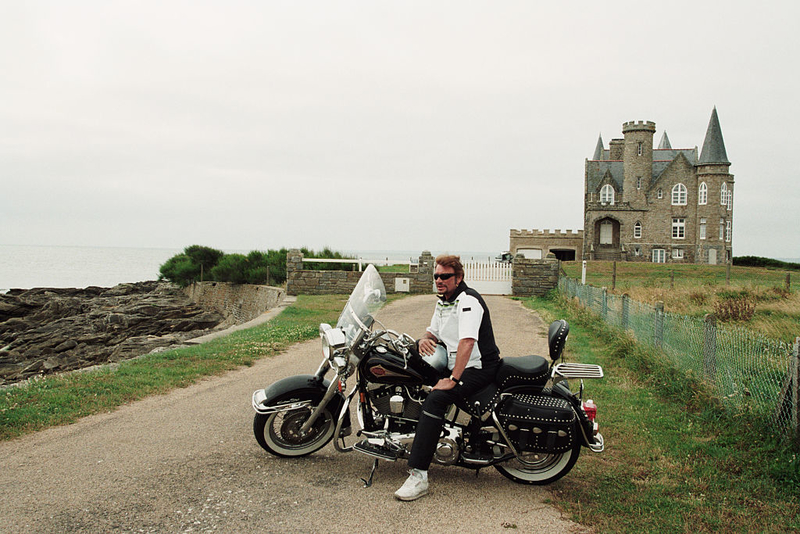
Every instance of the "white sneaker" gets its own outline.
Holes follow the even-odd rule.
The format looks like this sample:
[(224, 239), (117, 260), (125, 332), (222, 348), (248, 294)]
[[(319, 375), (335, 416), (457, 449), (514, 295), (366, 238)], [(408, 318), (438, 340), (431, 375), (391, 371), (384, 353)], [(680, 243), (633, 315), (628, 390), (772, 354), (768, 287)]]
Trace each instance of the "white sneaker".
[(411, 470), (408, 478), (400, 489), (397, 490), (394, 494), (395, 498), (402, 501), (411, 501), (420, 498), (428, 493), (428, 480), (414, 470)]

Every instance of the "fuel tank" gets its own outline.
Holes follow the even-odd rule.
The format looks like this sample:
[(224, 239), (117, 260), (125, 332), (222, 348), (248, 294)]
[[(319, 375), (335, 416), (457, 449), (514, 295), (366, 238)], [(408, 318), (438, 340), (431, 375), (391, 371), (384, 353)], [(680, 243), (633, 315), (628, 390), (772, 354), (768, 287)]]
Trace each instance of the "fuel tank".
[(410, 353), (407, 359), (387, 346), (381, 345), (375, 345), (362, 360), (360, 372), (366, 380), (373, 383), (386, 384), (415, 385), (433, 385), (439, 380), (439, 373), (418, 355), (414, 353)]

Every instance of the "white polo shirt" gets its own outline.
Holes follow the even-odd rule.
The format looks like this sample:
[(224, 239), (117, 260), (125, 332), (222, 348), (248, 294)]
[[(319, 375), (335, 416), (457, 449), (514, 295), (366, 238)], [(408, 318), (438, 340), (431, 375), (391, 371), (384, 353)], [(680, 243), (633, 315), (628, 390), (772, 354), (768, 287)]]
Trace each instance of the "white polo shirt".
[(482, 368), (481, 353), (479, 347), (479, 333), (484, 313), (484, 309), (478, 299), (462, 290), (451, 303), (440, 299), (437, 303), (430, 325), (427, 330), (446, 346), (448, 360), (448, 368), (452, 370), (455, 365), (458, 345), (461, 339), (472, 339), (476, 341), (466, 367)]

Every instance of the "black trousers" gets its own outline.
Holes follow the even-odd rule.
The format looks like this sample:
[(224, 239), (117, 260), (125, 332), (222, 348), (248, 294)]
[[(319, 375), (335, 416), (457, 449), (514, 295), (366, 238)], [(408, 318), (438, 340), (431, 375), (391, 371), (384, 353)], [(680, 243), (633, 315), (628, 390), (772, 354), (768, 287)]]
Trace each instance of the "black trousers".
[(467, 368), (461, 376), (462, 385), (456, 387), (450, 390), (436, 390), (431, 392), (423, 403), (421, 415), (417, 425), (416, 432), (408, 465), (412, 468), (427, 470), (431, 462), (444, 425), (444, 417), (449, 407), (461, 398), (467, 398), (493, 382), (499, 364), (499, 363), (485, 365), (483, 369)]

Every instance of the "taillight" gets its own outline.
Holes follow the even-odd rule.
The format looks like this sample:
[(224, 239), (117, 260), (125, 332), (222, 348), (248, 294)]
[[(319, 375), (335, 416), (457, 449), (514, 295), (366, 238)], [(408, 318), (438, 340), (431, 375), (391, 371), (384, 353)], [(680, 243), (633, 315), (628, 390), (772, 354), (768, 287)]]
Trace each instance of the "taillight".
[(597, 411), (597, 407), (593, 400), (590, 399), (582, 403), (582, 407), (587, 416), (590, 421), (594, 421), (596, 417)]

